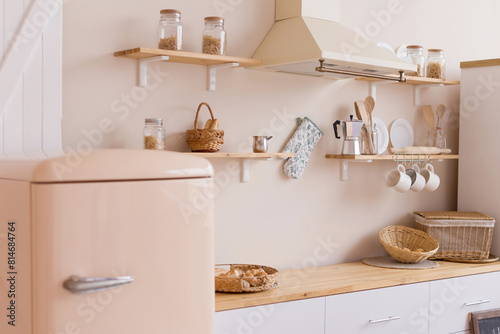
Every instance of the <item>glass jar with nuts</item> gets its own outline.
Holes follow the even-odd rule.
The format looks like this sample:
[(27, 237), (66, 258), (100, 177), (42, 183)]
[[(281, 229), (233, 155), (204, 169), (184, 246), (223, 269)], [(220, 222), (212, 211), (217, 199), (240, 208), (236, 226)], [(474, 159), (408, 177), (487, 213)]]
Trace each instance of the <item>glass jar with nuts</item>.
[(202, 52), (205, 54), (226, 55), (227, 42), (226, 33), (224, 29), (224, 19), (221, 17), (206, 17), (204, 20), (205, 26), (203, 33)]
[(440, 49), (428, 49), (428, 56), (426, 64), (426, 77), (428, 78), (445, 79), (445, 64), (446, 66), (444, 55), (444, 50)]
[(145, 122), (145, 126), (143, 131), (144, 139), (144, 149), (161, 150), (165, 150), (165, 145), (164, 141), (165, 135), (163, 127), (163, 122), (162, 118), (146, 118)]
[(407, 55), (405, 59), (408, 62), (416, 65), (417, 67), (417, 71), (415, 72), (406, 72), (404, 73), (408, 76), (415, 76), (422, 77), (424, 76), (425, 66), (425, 59), (423, 55), (423, 47), (419, 45), (410, 45), (408, 46), (407, 47)]
[(174, 9), (165, 9), (160, 11), (161, 16), (158, 29), (158, 48), (168, 50), (175, 50), (179, 51), (182, 50), (182, 35), (181, 12)]

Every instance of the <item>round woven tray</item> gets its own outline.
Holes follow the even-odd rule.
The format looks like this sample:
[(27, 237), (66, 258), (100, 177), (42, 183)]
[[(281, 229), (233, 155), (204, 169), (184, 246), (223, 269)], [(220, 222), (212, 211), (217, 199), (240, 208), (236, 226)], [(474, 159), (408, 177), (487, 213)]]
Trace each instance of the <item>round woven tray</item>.
[(396, 269), (413, 270), (417, 270), (430, 269), (438, 267), (439, 265), (437, 261), (424, 260), (418, 263), (409, 264), (405, 263), (401, 263), (389, 256), (385, 257), (378, 257), (368, 258), (362, 259), (362, 263), (372, 266), (384, 268)]
[(452, 262), (467, 263), (486, 263), (495, 262), (499, 260), (500, 259), (496, 256), (492, 254), (490, 254), (488, 259), (474, 259), (454, 258), (444, 258), (443, 260)]
[[(267, 266), (248, 264), (232, 264), (228, 265), (217, 265), (215, 275), (215, 292), (231, 292), (235, 293), (248, 292), (257, 292), (272, 289), (278, 287), (278, 282), (276, 282), (278, 274), (278, 270)], [(226, 271), (230, 269), (238, 269), (244, 272), (254, 269), (261, 269), (266, 272), (266, 276), (257, 276), (249, 278), (241, 277), (225, 277), (220, 275), (223, 271), (219, 270), (222, 268)]]

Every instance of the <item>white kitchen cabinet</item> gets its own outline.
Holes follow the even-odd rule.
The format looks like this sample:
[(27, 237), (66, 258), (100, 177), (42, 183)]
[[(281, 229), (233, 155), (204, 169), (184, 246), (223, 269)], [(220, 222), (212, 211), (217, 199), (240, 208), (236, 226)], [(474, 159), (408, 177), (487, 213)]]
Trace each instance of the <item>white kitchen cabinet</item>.
[(409, 334), (428, 333), (429, 282), (421, 283), (337, 295), (326, 297), (326, 334), (360, 334), (386, 334), (390, 333)]
[(468, 314), (470, 312), (486, 310), (496, 308), (500, 308), (500, 289), (498, 289), (498, 282), (500, 282), (500, 272), (493, 273), (467, 276), (456, 278), (434, 281), (430, 283), (429, 323), (430, 329), (429, 334), (455, 333), (469, 329)]
[(279, 333), (294, 334), (325, 334), (324, 323), (325, 297), (273, 304), (226, 311), (216, 312), (215, 317), (215, 334), (222, 334), (249, 333), (256, 334), (275, 334)]

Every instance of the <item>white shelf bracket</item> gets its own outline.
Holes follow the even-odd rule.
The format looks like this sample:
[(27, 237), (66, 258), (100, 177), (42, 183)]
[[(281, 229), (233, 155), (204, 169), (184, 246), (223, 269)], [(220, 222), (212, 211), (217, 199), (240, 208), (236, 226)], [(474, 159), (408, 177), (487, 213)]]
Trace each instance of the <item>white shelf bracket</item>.
[(370, 163), (373, 161), (371, 160), (359, 160), (345, 159), (341, 159), (340, 162), (340, 175), (341, 181), (347, 181), (348, 179), (348, 169), (349, 163)]
[(147, 84), (148, 64), (152, 62), (156, 62), (165, 61), (169, 60), (169, 56), (155, 56), (157, 57), (153, 57), (137, 59), (138, 64), (137, 69), (138, 67), (138, 85), (141, 87), (145, 87)]
[(240, 174), (241, 178), (241, 182), (246, 183), (249, 181), (250, 177), (250, 160), (248, 159), (242, 159), (241, 162), (241, 169)]
[(230, 62), (232, 63), (228, 63), (213, 65), (209, 65), (207, 68), (208, 88), (209, 91), (215, 91), (216, 87), (216, 74), (218, 69), (227, 68), (231, 68), (238, 67), (240, 63), (234, 62)]
[(369, 96), (373, 97), (373, 98), (376, 102), (376, 94), (377, 90), (376, 89), (378, 85), (385, 84), (389, 84), (394, 82), (388, 81), (370, 81), (368, 86), (369, 90)]
[(438, 87), (442, 87), (445, 85), (443, 84), (431, 84), (427, 85), (415, 85), (413, 88), (413, 101), (414, 106), (418, 106), (421, 104), (420, 99), (421, 89), (424, 88)]
[(240, 180), (242, 183), (246, 183), (249, 182), (250, 178), (250, 161), (253, 160), (261, 160), (259, 161), (268, 160), (273, 160), (270, 158), (262, 158), (258, 159), (241, 159), (240, 174), (241, 175)]

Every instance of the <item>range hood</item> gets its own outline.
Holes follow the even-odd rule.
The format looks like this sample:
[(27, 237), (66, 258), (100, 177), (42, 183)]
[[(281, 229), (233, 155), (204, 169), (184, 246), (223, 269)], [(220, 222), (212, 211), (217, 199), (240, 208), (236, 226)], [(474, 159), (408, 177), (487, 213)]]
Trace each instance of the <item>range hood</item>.
[(338, 23), (339, 0), (276, 0), (276, 21), (267, 35), (253, 56), (253, 58), (262, 60), (261, 64), (251, 68), (255, 69), (315, 76), (325, 76), (336, 79), (359, 77), (371, 77), (399, 81), (405, 81), (403, 72), (416, 72), (416, 66), (400, 59), (392, 53), (380, 47), (353, 31)]

